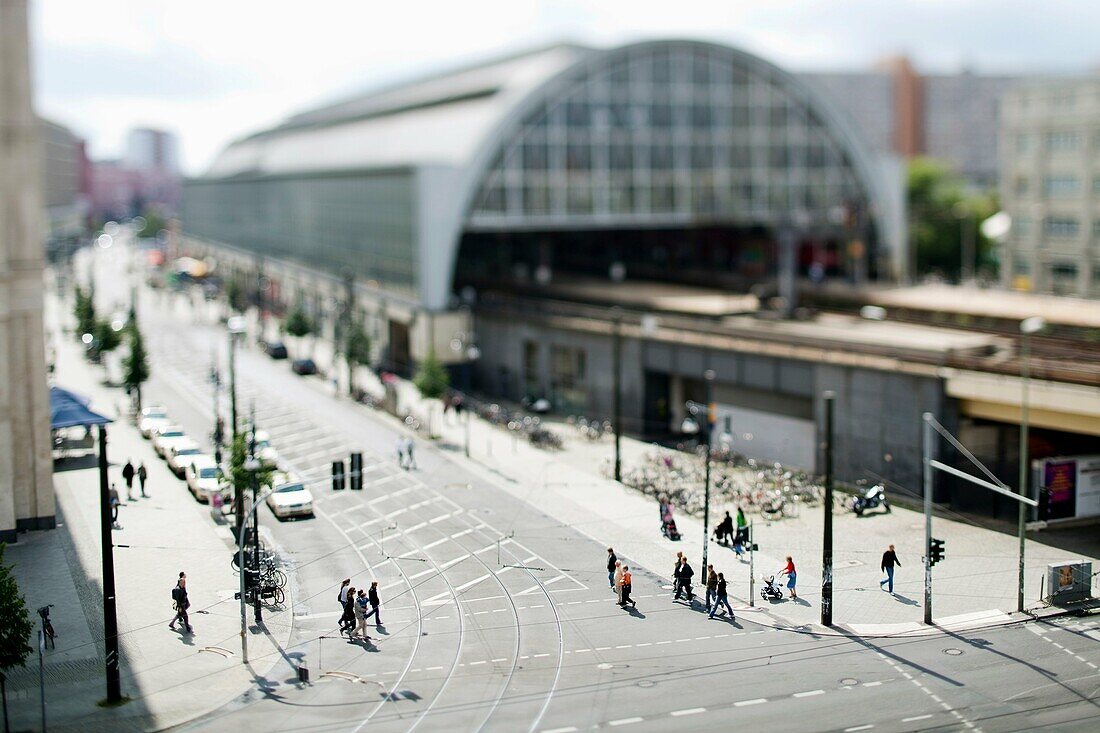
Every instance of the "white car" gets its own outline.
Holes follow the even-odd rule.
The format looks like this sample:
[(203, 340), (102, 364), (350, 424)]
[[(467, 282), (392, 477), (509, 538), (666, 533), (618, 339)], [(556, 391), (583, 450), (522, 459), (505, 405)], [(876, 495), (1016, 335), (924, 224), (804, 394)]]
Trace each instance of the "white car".
[(165, 457), (167, 443), (186, 437), (182, 427), (175, 425), (166, 425), (155, 429), (152, 434), (152, 443), (155, 451), (161, 458)]
[(188, 488), (199, 502), (208, 502), (211, 494), (221, 489), (222, 479), (221, 471), (212, 456), (205, 454), (200, 454), (189, 457), (184, 475)]
[(174, 440), (168, 443), (165, 453), (165, 457), (169, 468), (179, 477), (182, 477), (185, 468), (190, 457), (198, 455), (203, 452), (198, 443), (191, 439), (185, 437), (178, 440)]
[(313, 516), (312, 493), (300, 482), (293, 482), (279, 486), (267, 497), (266, 502), (274, 515), (281, 519), (294, 516)]
[(155, 429), (169, 424), (167, 413), (163, 406), (150, 406), (142, 409), (138, 425), (142, 436), (149, 439)]

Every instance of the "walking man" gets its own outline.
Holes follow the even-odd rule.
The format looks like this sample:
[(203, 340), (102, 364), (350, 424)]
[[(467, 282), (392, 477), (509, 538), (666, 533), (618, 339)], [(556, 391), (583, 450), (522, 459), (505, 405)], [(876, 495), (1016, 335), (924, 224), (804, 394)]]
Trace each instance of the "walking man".
[(678, 597), (680, 581), (680, 573), (681, 567), (684, 561), (683, 552), (676, 552), (677, 556), (673, 574), (674, 598)]
[(609, 575), (609, 584), (613, 590), (615, 587), (614, 577), (616, 565), (618, 564), (618, 559), (612, 547), (608, 547), (608, 553), (607, 568)]
[(628, 602), (632, 607), (636, 607), (636, 601), (630, 598), (630, 593), (632, 589), (632, 575), (627, 566), (622, 566), (621, 593), (619, 604), (623, 608)]
[(111, 508), (113, 528), (118, 529), (118, 516), (120, 503), (120, 498), (115, 484), (112, 482), (109, 492), (109, 503)]
[(126, 484), (127, 490), (128, 500), (133, 501), (134, 497), (132, 492), (133, 486), (133, 482), (135, 474), (135, 470), (129, 458), (128, 458), (122, 470), (122, 476)]
[(880, 581), (880, 587), (887, 585), (888, 592), (893, 593), (894, 573), (895, 566), (901, 567), (901, 564), (896, 555), (894, 545), (890, 544), (884, 553), (881, 560), (881, 569), (886, 573), (887, 577)]
[(383, 625), (380, 618), (380, 601), (378, 593), (378, 581), (373, 581), (368, 593), (368, 600), (372, 610), (364, 615), (364, 624), (366, 619), (373, 615), (376, 621), (376, 628), (380, 628)]
[(400, 437), (398, 437), (395, 446), (399, 466), (403, 469), (407, 468), (405, 453), (405, 441)]
[(418, 468), (414, 458), (414, 442), (411, 437), (406, 437), (404, 445), (405, 445), (405, 451), (407, 458), (407, 466), (410, 470)]
[(620, 606), (621, 605), (622, 591), (622, 581), (624, 570), (621, 565), (621, 562), (616, 561), (612, 579), (613, 587), (619, 599)]
[(708, 618), (713, 619), (717, 612), (719, 607), (724, 605), (729, 619), (732, 620), (735, 618), (732, 608), (728, 602), (727, 589), (727, 583), (722, 573), (717, 573), (716, 598), (713, 608), (710, 609)]
[(366, 611), (367, 599), (363, 589), (358, 589), (356, 597), (351, 599), (355, 621), (353, 629), (349, 633), (349, 638), (355, 637), (361, 634), (364, 638), (368, 638), (366, 632)]
[(356, 623), (355, 604), (356, 606), (356, 592), (354, 587), (349, 585), (345, 587), (342, 587), (340, 593), (342, 597), (342, 613), (339, 624), (341, 633), (348, 633), (350, 640)]
[(137, 471), (137, 475), (139, 480), (141, 494), (142, 498), (148, 498), (145, 489), (146, 482), (148, 473), (144, 463), (142, 461)]
[(712, 604), (715, 600), (717, 592), (718, 580), (718, 575), (715, 571), (712, 564), (707, 564), (705, 611), (711, 613)]
[(188, 611), (190, 604), (186, 588), (186, 577), (185, 573), (181, 571), (176, 586), (172, 591), (172, 597), (174, 604), (176, 615), (170, 623), (169, 628), (175, 631), (175, 624), (177, 621), (181, 622), (181, 628), (189, 634), (193, 634), (193, 629), (189, 622)]
[(680, 599), (682, 593), (690, 603), (694, 599), (691, 587), (691, 579), (694, 573), (687, 558), (683, 557), (679, 569), (677, 588), (674, 600)]

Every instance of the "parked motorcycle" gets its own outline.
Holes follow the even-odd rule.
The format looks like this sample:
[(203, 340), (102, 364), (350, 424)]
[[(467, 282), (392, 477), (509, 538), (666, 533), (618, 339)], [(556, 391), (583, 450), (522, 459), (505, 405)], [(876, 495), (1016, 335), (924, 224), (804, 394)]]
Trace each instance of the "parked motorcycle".
[(858, 516), (862, 516), (867, 510), (883, 507), (888, 514), (891, 510), (886, 497), (885, 490), (883, 484), (877, 484), (865, 490), (863, 494), (853, 499), (851, 506), (852, 511)]

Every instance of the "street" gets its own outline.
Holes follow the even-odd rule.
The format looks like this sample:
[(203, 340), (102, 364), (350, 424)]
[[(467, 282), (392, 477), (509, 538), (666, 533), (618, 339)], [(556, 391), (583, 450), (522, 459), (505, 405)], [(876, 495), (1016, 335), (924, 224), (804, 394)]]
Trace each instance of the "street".
[[(1100, 679), (1100, 621), (1068, 617), (929, 635), (862, 638), (781, 624), (743, 597), (731, 597), (737, 619), (707, 618), (700, 597), (694, 605), (670, 600), (674, 545), (669, 544), (667, 568), (636, 565), (629, 546), (614, 547), (621, 560), (632, 566), (637, 609), (619, 609), (606, 585), (606, 549), (585, 527), (561, 521), (532, 503), (544, 480), (502, 489), (511, 479), (474, 468), (455, 446), (416, 439), (416, 470), (399, 469), (393, 447), (404, 431), (396, 420), (335, 395), (325, 378), (298, 376), (244, 341), (237, 349), (238, 412), (269, 433), (286, 467), (306, 482), (314, 496), (315, 517), (280, 522), (264, 507), (259, 512), (263, 536), (285, 562), (293, 624), (288, 645), (249, 659), (255, 682), (243, 696), (179, 728), (190, 731), (256, 730), (387, 731), (437, 730), (572, 731), (618, 727), (661, 731), (754, 725), (786, 730), (1095, 730)], [(154, 376), (144, 387), (145, 403), (161, 403), (188, 434), (207, 442), (214, 423), (210, 356), (216, 354), (225, 375), (226, 331), (213, 317), (217, 307), (182, 294), (141, 290), (139, 313)], [(358, 589), (378, 580), (384, 625), (367, 627), (370, 641), (352, 641), (339, 634), (337, 590), (345, 577)], [(331, 490), (329, 462), (355, 451), (364, 454), (364, 490)], [(117, 264), (116, 251), (97, 254), (101, 289)], [(712, 560), (729, 573), (735, 562), (724, 554)], [(297, 683), (297, 666), (309, 668), (310, 684)], [(236, 613), (228, 588), (222, 614)], [(208, 516), (207, 507), (193, 502), (193, 512)]]

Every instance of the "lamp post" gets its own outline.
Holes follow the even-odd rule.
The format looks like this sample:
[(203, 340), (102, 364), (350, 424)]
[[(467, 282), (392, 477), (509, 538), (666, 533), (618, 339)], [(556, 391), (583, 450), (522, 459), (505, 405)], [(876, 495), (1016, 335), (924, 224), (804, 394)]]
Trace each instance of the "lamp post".
[(824, 463), (825, 482), (824, 490), (823, 556), (821, 618), (822, 625), (831, 627), (833, 612), (833, 520), (832, 514), (833, 498), (833, 446), (835, 392), (827, 391), (823, 394), (825, 418)]
[[(704, 479), (704, 529), (702, 563), (701, 571), (706, 579), (709, 538), (710, 489), (711, 481), (711, 435), (713, 426), (714, 414), (712, 394), (712, 385), (716, 375), (714, 370), (707, 369), (704, 374), (704, 379), (706, 387), (706, 403), (702, 404), (692, 401), (686, 402), (686, 408), (691, 416), (682, 423), (682, 431), (690, 433), (699, 432), (704, 446), (704, 462), (705, 466)], [(703, 417), (702, 425), (698, 424), (700, 413)]]
[[(229, 343), (228, 348), (228, 358), (230, 389), (230, 404), (231, 434), (234, 444), (238, 435), (238, 429), (235, 368), (235, 348), (237, 337), (245, 331), (245, 322), (242, 316), (234, 316), (227, 321)], [(237, 534), (240, 535), (244, 521), (244, 514), (243, 499), (239, 488), (234, 486), (235, 492), (234, 496), (236, 508), (235, 515), (235, 526)]]
[(621, 334), (622, 312), (619, 306), (612, 307), (613, 323), (612, 344), (613, 362), (613, 415), (614, 445), (614, 480), (617, 482), (621, 481), (621, 436), (622, 432), (621, 395), (621, 366), (622, 338)]
[[(238, 568), (240, 573), (239, 580), (240, 617), (241, 626), (240, 630), (242, 649), (242, 663), (248, 665), (246, 604), (247, 600), (246, 595), (245, 573), (244, 534), (239, 532), (237, 540)], [(269, 489), (264, 495), (255, 501), (249, 513), (255, 513), (257, 509), (275, 489)], [(259, 470), (259, 462), (254, 458), (249, 458), (245, 463), (246, 470), (254, 471)]]
[[(1042, 317), (1030, 317), (1020, 322), (1021, 340), (1021, 405), (1019, 479), (1019, 496), (1026, 498), (1029, 484), (1029, 392), (1030, 370), (1030, 335), (1040, 331), (1047, 325)], [(1024, 598), (1026, 506), (1025, 502), (1020, 502), (1018, 508), (1019, 574), (1018, 587), (1018, 612), (1024, 611)]]
[(119, 651), (113, 547), (111, 510), (110, 505), (108, 481), (107, 434), (105, 424), (98, 425), (99, 450), (99, 477), (101, 544), (103, 575), (104, 641), (107, 695), (106, 699), (107, 703), (116, 703), (122, 700), (119, 661)]
[(258, 504), (258, 492), (257, 473), (261, 467), (261, 462), (255, 457), (256, 431), (254, 408), (251, 414), (251, 422), (249, 438), (249, 452), (245, 467), (249, 474), (249, 479), (253, 502), (252, 520), (253, 534), (253, 563), (254, 607), (255, 620), (257, 624), (262, 624), (262, 608), (260, 592), (260, 542), (258, 522), (258, 516), (255, 512), (255, 508)]
[[(480, 350), (474, 342), (476, 336), (464, 332), (460, 332), (455, 334), (450, 343), (451, 349), (458, 354), (464, 354), (467, 360), (471, 365), (480, 358)], [(466, 457), (470, 457), (470, 409), (464, 405), (465, 416), (463, 420), (464, 432), (464, 452)]]

